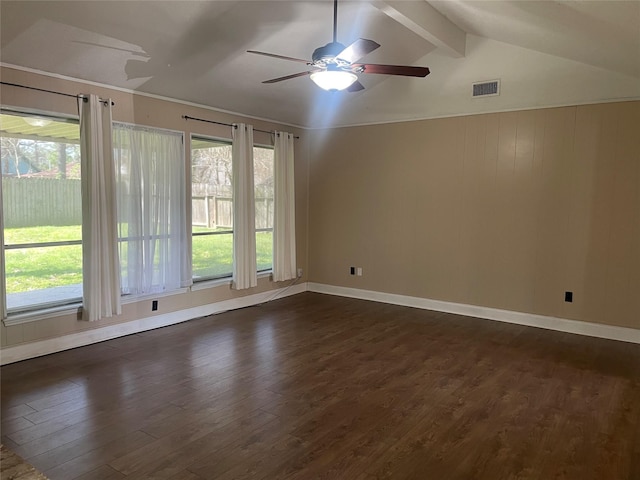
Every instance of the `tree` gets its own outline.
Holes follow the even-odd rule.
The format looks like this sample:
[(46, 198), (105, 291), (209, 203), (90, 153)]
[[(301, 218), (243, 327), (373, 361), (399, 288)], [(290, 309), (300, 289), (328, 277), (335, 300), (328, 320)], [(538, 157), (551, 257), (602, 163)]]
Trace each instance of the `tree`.
[(63, 143), (58, 143), (58, 178), (63, 179), (67, 179), (67, 145)]
[(1, 150), (2, 172), (5, 175), (12, 173), (10, 167), (13, 164), (15, 170), (15, 174), (19, 177), (21, 176), (20, 167), (20, 160), (22, 156), (20, 143), (20, 139), (2, 136), (0, 140), (1, 142)]
[(206, 188), (214, 193), (220, 195), (226, 191), (230, 192), (230, 187), (232, 183), (232, 169), (231, 146), (227, 145), (198, 149), (193, 152), (192, 161), (192, 184), (196, 184), (205, 185), (213, 188)]

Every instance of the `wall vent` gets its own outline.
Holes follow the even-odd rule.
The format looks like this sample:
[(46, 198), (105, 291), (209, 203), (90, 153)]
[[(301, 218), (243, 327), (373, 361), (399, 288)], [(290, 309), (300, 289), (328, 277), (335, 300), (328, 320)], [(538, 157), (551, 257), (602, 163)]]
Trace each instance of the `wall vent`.
[(490, 80), (492, 81), (477, 82), (472, 84), (472, 97), (496, 96), (500, 94), (500, 80)]

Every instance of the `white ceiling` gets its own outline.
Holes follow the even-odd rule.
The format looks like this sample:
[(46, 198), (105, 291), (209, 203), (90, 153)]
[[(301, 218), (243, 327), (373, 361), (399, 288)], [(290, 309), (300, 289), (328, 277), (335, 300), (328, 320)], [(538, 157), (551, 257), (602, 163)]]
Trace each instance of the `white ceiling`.
[[(333, 10), (332, 1), (62, 1), (1, 1), (0, 5), (1, 63), (32, 69), (191, 102), (303, 127), (373, 123), (514, 109), (640, 98), (640, 1), (472, 1), (466, 0), (340, 1), (339, 6), (338, 41), (346, 45), (360, 37), (377, 41), (383, 46), (365, 58), (366, 62), (428, 66), (432, 73), (424, 79), (361, 74), (366, 90), (356, 93), (330, 93), (319, 90), (307, 77), (264, 86), (261, 81), (306, 70), (304, 65), (247, 54), (249, 48), (308, 60), (315, 48), (331, 41)], [(501, 79), (501, 96), (471, 99), (471, 82)]]

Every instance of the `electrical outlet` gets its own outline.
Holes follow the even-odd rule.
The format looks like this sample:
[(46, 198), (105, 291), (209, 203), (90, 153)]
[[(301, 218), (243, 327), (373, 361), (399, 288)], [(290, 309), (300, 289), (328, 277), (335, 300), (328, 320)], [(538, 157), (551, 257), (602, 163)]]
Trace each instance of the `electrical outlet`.
[(157, 300), (153, 300), (152, 303), (152, 311), (157, 311), (158, 309), (158, 302)]
[(565, 294), (565, 302), (572, 303), (573, 299), (573, 292), (570, 291), (566, 291)]
[(355, 275), (356, 273), (356, 267), (350, 267), (350, 275)]
[(300, 278), (303, 276), (303, 270), (302, 268), (298, 268), (297, 271), (297, 277)]
[(357, 276), (361, 276), (363, 275), (363, 271), (362, 267), (357, 267)]

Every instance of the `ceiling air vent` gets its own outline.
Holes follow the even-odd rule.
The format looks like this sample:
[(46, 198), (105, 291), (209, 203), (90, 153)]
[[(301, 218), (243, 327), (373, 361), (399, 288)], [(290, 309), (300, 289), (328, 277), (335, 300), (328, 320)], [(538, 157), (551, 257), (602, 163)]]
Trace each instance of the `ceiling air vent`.
[(478, 82), (472, 84), (472, 97), (496, 96), (500, 94), (500, 80), (490, 80), (492, 81)]

